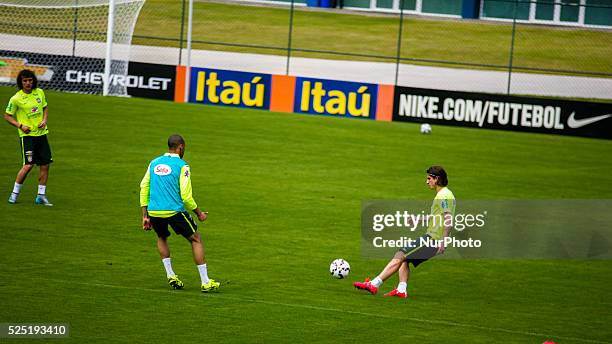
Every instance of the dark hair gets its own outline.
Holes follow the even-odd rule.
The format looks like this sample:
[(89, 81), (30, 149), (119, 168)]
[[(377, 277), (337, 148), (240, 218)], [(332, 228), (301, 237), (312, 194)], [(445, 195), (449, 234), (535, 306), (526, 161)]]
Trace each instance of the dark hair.
[(448, 185), (448, 181), (447, 174), (443, 167), (441, 166), (432, 166), (427, 169), (426, 173), (431, 176), (433, 177), (437, 177), (438, 179), (437, 181), (437, 185), (443, 186), (447, 186)]
[(30, 70), (25, 69), (20, 71), (17, 77), (17, 85), (20, 90), (23, 89), (23, 84), (22, 82), (23, 78), (32, 78), (33, 80), (32, 89), (36, 89), (38, 86), (38, 81), (36, 76), (35, 73)]
[(185, 144), (183, 137), (177, 134), (172, 134), (168, 139), (168, 148), (171, 149), (176, 149), (181, 144)]

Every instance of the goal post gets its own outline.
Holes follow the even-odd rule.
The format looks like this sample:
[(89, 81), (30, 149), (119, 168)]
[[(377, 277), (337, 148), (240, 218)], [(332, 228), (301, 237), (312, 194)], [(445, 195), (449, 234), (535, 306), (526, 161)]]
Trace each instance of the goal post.
[(17, 73), (22, 69), (31, 69), (36, 73), (42, 87), (72, 92), (123, 96), (127, 95), (127, 86), (125, 81), (127, 76), (132, 36), (137, 19), (145, 0), (0, 0), (0, 75), (0, 84), (14, 84)]

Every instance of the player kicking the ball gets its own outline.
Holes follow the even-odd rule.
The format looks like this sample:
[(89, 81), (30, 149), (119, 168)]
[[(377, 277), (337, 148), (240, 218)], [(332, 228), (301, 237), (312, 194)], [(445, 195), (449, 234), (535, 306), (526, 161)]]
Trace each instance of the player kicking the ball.
[[(355, 282), (354, 285), (357, 289), (365, 290), (372, 294), (377, 294), (379, 287), (390, 277), (397, 272), (399, 272), (399, 282), (398, 287), (384, 295), (387, 296), (404, 298), (408, 298), (407, 285), (410, 275), (410, 262), (415, 267), (438, 254), (442, 254), (446, 248), (442, 243), (443, 239), (448, 236), (452, 226), (452, 220), (455, 210), (455, 199), (453, 193), (447, 188), (448, 182), (447, 175), (444, 169), (440, 166), (433, 166), (426, 170), (427, 176), (426, 182), (429, 188), (436, 191), (436, 195), (431, 208), (432, 219), (439, 218), (445, 221), (429, 221), (427, 231), (423, 239), (440, 240), (441, 244), (437, 247), (421, 246), (421, 240), (415, 240), (414, 245), (405, 247), (399, 250), (379, 275), (371, 281), (367, 279), (363, 282)], [(426, 242), (429, 240), (422, 240)]]
[(182, 159), (185, 151), (185, 140), (179, 135), (173, 135), (168, 138), (168, 153), (152, 160), (140, 184), (140, 200), (143, 218), (142, 222), (144, 230), (154, 230), (158, 236), (157, 245), (166, 272), (169, 285), (176, 290), (184, 287), (183, 283), (173, 271), (167, 239), (170, 235), (168, 224), (172, 227), (176, 234), (183, 235), (191, 244), (194, 260), (199, 271), (201, 279), (201, 292), (216, 291), (221, 284), (208, 277), (207, 269), (201, 237), (197, 230), (197, 225), (187, 210), (193, 211), (201, 222), (207, 219), (207, 213), (201, 211), (192, 196), (190, 169), (186, 162)]

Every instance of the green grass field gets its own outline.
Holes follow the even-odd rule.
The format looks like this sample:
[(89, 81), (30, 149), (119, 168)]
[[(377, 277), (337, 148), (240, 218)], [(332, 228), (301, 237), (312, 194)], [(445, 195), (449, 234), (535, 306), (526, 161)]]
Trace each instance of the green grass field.
[[(353, 281), (376, 274), (385, 262), (361, 259), (360, 250), (360, 208), (362, 199), (430, 199), (434, 195), (424, 187), (424, 168), (437, 162), (449, 171), (450, 186), (458, 199), (531, 199), (612, 198), (612, 141), (435, 126), (432, 136), (420, 135), (416, 125), (286, 114), (137, 99), (112, 98), (48, 92), (50, 140), (55, 154), (47, 192), (55, 207), (34, 206), (36, 175), (30, 175), (17, 205), (0, 202), (2, 232), (0, 274), (0, 322), (70, 322), (71, 338), (48, 342), (99, 343), (331, 342), (422, 343), (541, 343), (547, 339), (560, 343), (611, 343), (612, 337), (609, 289), (612, 285), (611, 261), (528, 260), (433, 260), (416, 269), (408, 289), (412, 297), (405, 301), (361, 294), (351, 287)], [(184, 291), (170, 291), (155, 246), (155, 234), (140, 229), (139, 183), (150, 159), (165, 151), (165, 138), (176, 131), (187, 139), (186, 160), (191, 164), (195, 198), (211, 217), (200, 229), (204, 237), (211, 277), (223, 281), (221, 293), (208, 295), (199, 293), (199, 279), (186, 242), (177, 236), (170, 237), (175, 269), (187, 284)], [(4, 123), (0, 128), (5, 147), (0, 157), (0, 196), (7, 198), (20, 165), (15, 129)], [(348, 280), (334, 280), (328, 276), (328, 264), (339, 256), (349, 261), (353, 268)], [(15, 89), (2, 87), (0, 97), (5, 103)], [(396, 284), (395, 277), (381, 288), (386, 292)]]

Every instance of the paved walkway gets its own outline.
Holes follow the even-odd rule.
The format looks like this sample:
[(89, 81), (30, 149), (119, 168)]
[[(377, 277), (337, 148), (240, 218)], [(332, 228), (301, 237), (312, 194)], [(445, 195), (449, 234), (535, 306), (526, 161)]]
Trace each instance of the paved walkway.
[[(399, 70), (398, 84), (404, 86), (462, 91), (469, 91), (506, 94), (509, 77), (507, 72), (420, 66), (401, 63)], [(612, 99), (612, 78), (579, 77), (522, 73), (513, 73), (511, 81), (511, 93), (518, 94), (588, 98)], [(371, 83), (393, 84), (395, 79), (395, 63), (344, 61), (296, 57), (290, 59), (289, 75)], [(192, 66), (275, 74), (285, 74), (287, 65), (285, 56), (225, 52), (201, 50), (192, 50)], [(70, 55), (72, 51), (72, 41), (60, 39), (38, 38), (0, 34), (0, 50), (31, 51), (32, 47), (40, 49), (37, 53), (59, 54)], [(133, 45), (129, 54), (131, 61), (167, 64), (178, 64), (179, 50), (175, 48)], [(76, 56), (105, 58), (105, 44), (100, 42), (81, 41), (76, 44)], [(114, 56), (128, 57), (128, 50), (123, 46), (117, 46)], [(183, 64), (186, 60), (186, 51), (183, 50)]]

